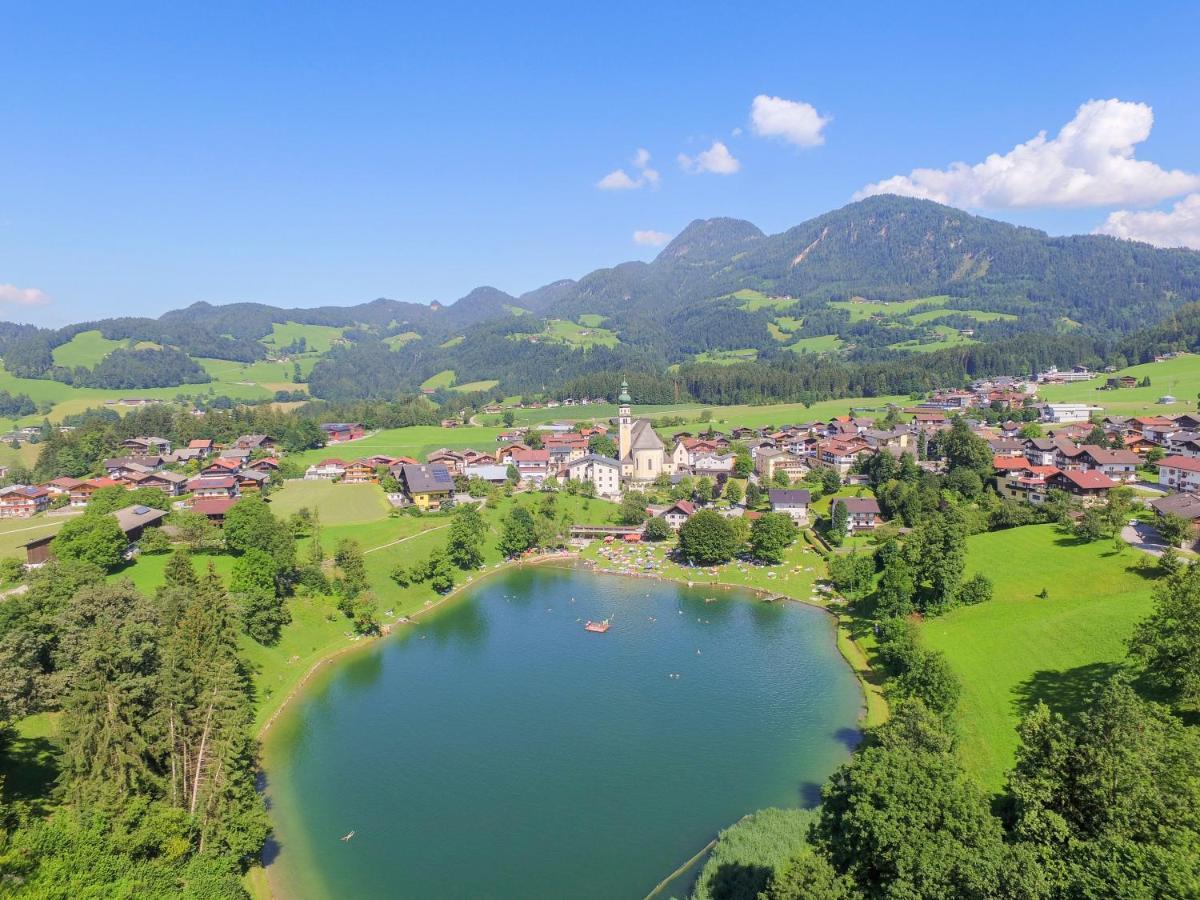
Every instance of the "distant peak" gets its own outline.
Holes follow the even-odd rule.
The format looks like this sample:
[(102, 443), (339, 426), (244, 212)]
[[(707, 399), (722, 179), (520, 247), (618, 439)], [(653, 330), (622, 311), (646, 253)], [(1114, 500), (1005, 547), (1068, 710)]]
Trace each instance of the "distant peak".
[(736, 251), (738, 246), (764, 238), (764, 233), (750, 221), (724, 217), (697, 219), (692, 222), (664, 248), (657, 258), (661, 260), (680, 259), (704, 259), (727, 252)]

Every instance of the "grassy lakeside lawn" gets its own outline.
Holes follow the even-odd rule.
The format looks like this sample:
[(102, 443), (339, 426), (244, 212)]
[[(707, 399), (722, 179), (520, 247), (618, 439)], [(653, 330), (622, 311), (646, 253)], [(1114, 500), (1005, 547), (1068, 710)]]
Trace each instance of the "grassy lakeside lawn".
[[(1062, 713), (1079, 711), (1093, 685), (1117, 668), (1125, 657), (1125, 644), (1135, 625), (1151, 611), (1152, 570), (1139, 569), (1150, 558), (1131, 550), (1118, 555), (1108, 540), (1083, 545), (1051, 525), (1038, 525), (969, 537), (966, 575), (982, 572), (994, 581), (995, 599), (989, 603), (956, 609), (942, 617), (926, 620), (921, 627), (922, 640), (931, 648), (944, 651), (963, 686), (959, 717), (962, 760), (988, 790), (999, 791), (1018, 745), (1016, 725), (1028, 707), (1040, 698)], [(1049, 599), (1036, 598), (1044, 587)]]
[(39, 815), (48, 812), (56, 805), (51, 793), (59, 770), (57, 760), (60, 750), (58, 739), (58, 729), (61, 712), (47, 712), (29, 716), (15, 723), (13, 738), (5, 754), (0, 757), (0, 777), (3, 781), (5, 800), (10, 803), (16, 801), (29, 803), (34, 813)]
[[(1114, 373), (1103, 374), (1090, 381), (1070, 384), (1038, 386), (1038, 398), (1049, 402), (1086, 402), (1103, 407), (1106, 413), (1122, 415), (1151, 414), (1164, 415), (1195, 411), (1200, 387), (1200, 355), (1189, 354), (1173, 359), (1133, 366)], [(1128, 375), (1140, 380), (1149, 376), (1152, 386), (1145, 388), (1131, 388), (1108, 391), (1098, 390), (1109, 377), (1118, 377)], [(1168, 394), (1177, 397), (1177, 403), (1158, 405), (1157, 399)]]
[(376, 484), (341, 484), (331, 481), (292, 479), (269, 495), (270, 510), (279, 518), (286, 518), (304, 508), (319, 510), (322, 525), (340, 525), (375, 521), (388, 514), (392, 508), (380, 486)]

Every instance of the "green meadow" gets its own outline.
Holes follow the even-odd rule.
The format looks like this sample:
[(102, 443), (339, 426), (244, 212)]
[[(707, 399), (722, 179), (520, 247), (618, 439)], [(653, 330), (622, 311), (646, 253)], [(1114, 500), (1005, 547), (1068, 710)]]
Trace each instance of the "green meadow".
[(1131, 549), (1118, 554), (1109, 540), (1084, 544), (1050, 524), (975, 535), (968, 539), (966, 576), (980, 571), (994, 581), (994, 601), (956, 609), (944, 616), (925, 620), (920, 629), (925, 645), (944, 652), (962, 683), (963, 692), (958, 719), (962, 760), (988, 790), (998, 791), (1013, 761), (1018, 742), (1016, 728), (1020, 717), (1039, 699), (1066, 715), (1080, 711), (1094, 685), (1121, 666), (1135, 623), (1150, 612), (1153, 571), (1149, 557)]
[[(1102, 373), (1091, 381), (1060, 385), (1038, 386), (1038, 397), (1049, 402), (1085, 402), (1104, 407), (1106, 412), (1123, 415), (1154, 414), (1174, 414), (1196, 410), (1200, 389), (1200, 355), (1188, 354), (1173, 359), (1133, 366), (1114, 373)], [(1151, 381), (1150, 387), (1099, 390), (1109, 377), (1132, 376), (1140, 381), (1147, 376)], [(1170, 404), (1158, 404), (1157, 400), (1165, 395), (1173, 395), (1177, 402)]]
[(902, 301), (872, 301), (859, 298), (847, 301), (835, 301), (828, 303), (830, 307), (848, 310), (851, 322), (863, 321), (874, 316), (898, 316), (906, 314), (918, 306), (930, 304), (943, 305), (949, 301), (949, 296), (941, 295)]
[(449, 388), (454, 384), (456, 377), (456, 373), (452, 370), (446, 369), (431, 376), (424, 381), (421, 386), (424, 389), (428, 389), (435, 390), (443, 388)]

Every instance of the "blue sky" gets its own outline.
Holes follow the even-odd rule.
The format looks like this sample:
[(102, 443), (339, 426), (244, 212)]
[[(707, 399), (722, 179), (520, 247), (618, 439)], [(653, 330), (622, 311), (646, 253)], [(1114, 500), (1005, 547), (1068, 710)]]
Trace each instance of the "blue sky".
[[(634, 241), (664, 240), (696, 217), (745, 217), (772, 233), (844, 204), (873, 183), (942, 200), (1059, 234), (1095, 230), (1200, 248), (1200, 65), (1195, 61), (1200, 5), (1155, 3), (1153, 14), (1119, 4), (973, 5), (863, 5), (605, 4), (572, 11), (567, 4), (409, 7), (398, 4), (23, 4), (5, 6), (0, 77), (0, 318), (54, 325), (120, 314), (154, 315), (198, 300), (308, 306), (360, 302), (378, 297), (447, 302), (484, 283), (515, 293), (630, 258), (652, 259), (659, 247)], [(913, 169), (982, 164), (991, 153), (1003, 158), (974, 170), (909, 177)], [(596, 185), (617, 168), (641, 187), (605, 191)], [(1003, 157), (1044, 130), (1048, 144)], [(1072, 138), (1056, 144), (1059, 130), (1075, 121)]]

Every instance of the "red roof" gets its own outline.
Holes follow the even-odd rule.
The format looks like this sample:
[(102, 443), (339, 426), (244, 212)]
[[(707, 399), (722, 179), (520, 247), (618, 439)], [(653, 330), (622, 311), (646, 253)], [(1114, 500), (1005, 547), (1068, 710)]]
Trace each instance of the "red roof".
[(237, 502), (237, 498), (200, 498), (193, 501), (191, 507), (193, 511), (206, 515), (224, 515), (233, 504)]
[(1065, 478), (1069, 480), (1082, 489), (1103, 489), (1115, 487), (1117, 483), (1099, 471), (1091, 470), (1089, 471), (1067, 471), (1059, 473)]
[(79, 487), (89, 486), (98, 489), (106, 487), (117, 486), (118, 482), (108, 477), (97, 477), (99, 478), (90, 479), (82, 483)]
[(1170, 456), (1163, 459), (1157, 464), (1160, 468), (1167, 467), (1179, 469), (1192, 472), (1200, 472), (1200, 458), (1180, 456)]
[(511, 455), (512, 459), (519, 462), (523, 462), (536, 463), (549, 461), (549, 451), (543, 449), (537, 450), (528, 449), (514, 451)]
[(229, 458), (219, 457), (207, 464), (206, 468), (217, 467), (229, 469), (240, 469), (241, 463), (237, 460)]
[(194, 439), (189, 442), (188, 449), (208, 449), (212, 447), (213, 443), (212, 439)]
[(1015, 471), (1024, 470), (1029, 468), (1028, 460), (1022, 457), (1011, 457), (998, 455), (993, 457), (993, 467), (998, 471)]
[(187, 485), (188, 489), (192, 491), (205, 488), (231, 488), (237, 485), (237, 480), (231, 477), (203, 477), (190, 480)]

